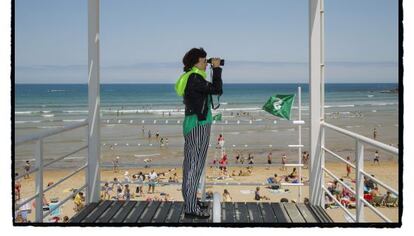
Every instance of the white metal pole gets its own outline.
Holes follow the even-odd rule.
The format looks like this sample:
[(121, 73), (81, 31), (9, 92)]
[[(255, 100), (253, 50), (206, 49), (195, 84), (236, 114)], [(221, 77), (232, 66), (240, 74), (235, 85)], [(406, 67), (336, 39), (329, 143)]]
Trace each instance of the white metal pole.
[(89, 123), (88, 142), (88, 156), (87, 179), (88, 183), (87, 190), (87, 196), (88, 202), (98, 202), (100, 199), (100, 76), (99, 72), (100, 68), (99, 47), (99, 12), (100, 0), (88, 0), (88, 66), (89, 70), (88, 87), (88, 102), (89, 106), (88, 119)]
[(323, 51), (321, 47), (323, 44), (323, 16), (323, 0), (309, 0), (309, 73), (310, 119), (310, 163), (309, 174), (310, 178), (309, 187), (309, 195), (311, 204), (316, 205), (322, 205), (321, 197), (323, 196), (323, 191), (321, 185), (322, 181), (321, 144), (321, 120), (322, 116), (321, 99), (321, 85), (323, 81), (322, 77), (323, 65)]
[(356, 221), (359, 222), (364, 222), (364, 204), (362, 200), (364, 192), (364, 176), (361, 171), (364, 167), (364, 147), (363, 143), (357, 140), (356, 143), (356, 154), (355, 152), (356, 160), (356, 212)]
[(44, 222), (43, 221), (43, 139), (39, 139), (36, 143), (35, 157), (36, 163), (35, 168), (37, 168), (36, 179), (36, 192), (37, 196), (35, 200), (36, 207), (35, 208), (35, 222), (40, 223)]
[[(300, 123), (298, 126), (298, 142), (299, 146), (298, 151), (299, 164), (302, 164), (302, 147), (301, 149), (302, 141), (302, 131), (301, 133), (302, 126)], [(298, 90), (298, 120), (300, 121), (302, 120), (301, 113), (301, 88), (299, 85)], [(299, 185), (298, 190), (298, 202), (302, 202), (302, 187), (303, 186)], [(300, 166), (298, 167), (299, 171), (299, 183), (302, 183), (302, 167)]]

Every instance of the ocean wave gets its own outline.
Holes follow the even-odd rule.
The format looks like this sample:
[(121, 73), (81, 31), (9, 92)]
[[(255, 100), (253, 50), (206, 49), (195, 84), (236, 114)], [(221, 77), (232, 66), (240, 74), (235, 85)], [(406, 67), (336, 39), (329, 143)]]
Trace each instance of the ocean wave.
[(37, 120), (33, 120), (31, 121), (15, 121), (16, 124), (20, 124), (31, 123), (39, 123), (43, 121)]
[(41, 116), (46, 118), (50, 117), (54, 117), (56, 115), (52, 114), (45, 114)]
[(61, 112), (66, 113), (88, 113), (88, 110), (64, 110)]
[(160, 154), (158, 153), (154, 153), (156, 154), (143, 154), (141, 155), (135, 154), (134, 157), (143, 157), (156, 156), (160, 156)]
[(15, 115), (29, 115), (33, 114), (40, 113), (40, 111), (15, 111)]
[(48, 92), (64, 92), (65, 90), (51, 89), (52, 90), (48, 90)]
[(47, 129), (62, 128), (65, 126), (39, 126), (41, 127), (37, 127), (35, 128)]
[(64, 122), (82, 122), (86, 120), (87, 119), (76, 119), (72, 120), (61, 120)]

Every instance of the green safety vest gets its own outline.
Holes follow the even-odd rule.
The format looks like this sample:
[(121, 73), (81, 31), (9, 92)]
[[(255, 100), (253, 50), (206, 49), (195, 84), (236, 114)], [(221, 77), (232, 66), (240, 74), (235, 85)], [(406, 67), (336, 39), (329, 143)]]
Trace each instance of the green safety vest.
[[(198, 121), (198, 118), (196, 114), (190, 115), (185, 115), (185, 116), (183, 124), (183, 132), (184, 136), (190, 132), (194, 127), (205, 124), (212, 123), (212, 119), (211, 106), (210, 96), (208, 96), (208, 112), (206, 118), (206, 120), (200, 121)], [(184, 96), (185, 89), (188, 81), (189, 76), (193, 73), (195, 73), (201, 75), (205, 80), (207, 76), (206, 72), (195, 67), (194, 66), (191, 70), (181, 75), (177, 82), (176, 81), (175, 89), (178, 96)]]

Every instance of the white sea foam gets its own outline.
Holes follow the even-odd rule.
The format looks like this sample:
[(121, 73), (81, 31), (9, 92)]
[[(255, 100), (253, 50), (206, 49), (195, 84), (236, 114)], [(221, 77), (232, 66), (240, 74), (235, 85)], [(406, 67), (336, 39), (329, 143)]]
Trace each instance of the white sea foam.
[(15, 115), (29, 115), (39, 113), (39, 111), (15, 111)]
[(72, 120), (61, 120), (64, 122), (82, 122), (86, 120), (87, 119), (76, 119)]
[(46, 118), (50, 117), (54, 117), (56, 115), (52, 114), (45, 114), (41, 116)]
[(64, 113), (88, 113), (88, 110), (67, 110), (65, 111), (61, 111)]
[(39, 123), (43, 121), (37, 120), (33, 120), (31, 121), (15, 121), (16, 124), (20, 124), (31, 123)]
[(136, 154), (133, 156), (138, 157), (146, 157), (153, 156), (157, 156), (161, 155), (158, 153), (154, 153), (156, 154), (144, 154), (140, 155)]
[(37, 127), (40, 128), (45, 129), (60, 128), (65, 127), (63, 126), (39, 126), (41, 127)]

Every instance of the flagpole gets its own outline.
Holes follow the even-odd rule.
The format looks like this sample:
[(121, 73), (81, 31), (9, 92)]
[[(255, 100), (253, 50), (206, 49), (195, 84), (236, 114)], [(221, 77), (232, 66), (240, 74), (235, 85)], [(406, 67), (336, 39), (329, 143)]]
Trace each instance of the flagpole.
[[(302, 126), (300, 123), (298, 126), (298, 142), (299, 146), (298, 151), (298, 156), (299, 162), (297, 163), (302, 164), (302, 160), (301, 156), (302, 152), (301, 144), (302, 146), (301, 130)], [(298, 120), (300, 121), (302, 120), (301, 115), (301, 88), (302, 87), (298, 86)], [(302, 189), (301, 185), (299, 185), (298, 194), (298, 202), (303, 202), (301, 201), (302, 197)], [(299, 168), (299, 183), (302, 183), (302, 167), (303, 166), (299, 165), (298, 170)]]

